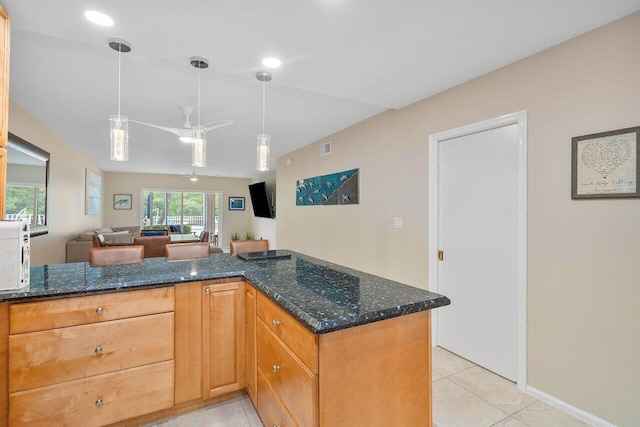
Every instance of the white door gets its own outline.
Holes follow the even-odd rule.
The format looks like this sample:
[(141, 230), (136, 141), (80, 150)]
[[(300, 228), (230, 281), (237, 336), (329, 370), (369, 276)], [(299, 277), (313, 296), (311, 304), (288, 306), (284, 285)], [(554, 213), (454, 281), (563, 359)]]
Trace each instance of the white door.
[(438, 310), (437, 330), (439, 345), (510, 380), (516, 381), (518, 377), (518, 297), (519, 263), (521, 236), (519, 232), (519, 193), (522, 189), (519, 166), (521, 126), (517, 122), (448, 139), (437, 140), (437, 183), (438, 248), (444, 257), (437, 265), (438, 292), (450, 297), (451, 305)]

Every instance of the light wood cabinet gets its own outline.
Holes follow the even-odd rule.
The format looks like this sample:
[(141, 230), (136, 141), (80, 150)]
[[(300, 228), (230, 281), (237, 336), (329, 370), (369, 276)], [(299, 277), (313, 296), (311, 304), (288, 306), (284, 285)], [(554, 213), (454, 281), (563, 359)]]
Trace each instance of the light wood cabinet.
[(256, 323), (257, 319), (256, 310), (256, 291), (254, 287), (245, 282), (245, 331), (246, 345), (245, 349), (246, 361), (246, 386), (247, 392), (254, 405), (257, 406), (257, 356), (256, 333)]
[(175, 286), (175, 405), (191, 401), (202, 399), (202, 365), (203, 349), (202, 344), (203, 338), (202, 329), (203, 325), (202, 316), (203, 282), (191, 282)]
[(11, 320), (10, 333), (14, 334), (89, 324), (133, 317), (174, 311), (174, 287), (162, 287), (158, 288), (136, 291), (127, 291), (93, 295), (14, 304), (10, 308), (10, 316)]
[[(9, 302), (0, 302), (0, 371), (4, 373), (8, 371), (8, 345), (9, 323)], [(8, 413), (8, 375), (0, 375), (0, 426), (4, 425), (7, 421)]]
[(258, 399), (260, 403), (260, 409), (259, 414), (264, 426), (293, 427), (298, 425), (291, 417), (291, 416), (284, 408), (284, 406), (271, 387), (265, 379), (263, 375), (258, 375)]
[(361, 425), (368, 426), (432, 426), (431, 395), (431, 364), (430, 311), (424, 311), (324, 334), (319, 336), (319, 405), (320, 425), (333, 427)]
[(268, 420), (279, 420), (272, 425), (282, 422), (306, 427), (318, 425), (318, 381), (317, 370), (318, 364), (317, 337), (305, 328), (291, 316), (262, 294), (257, 293), (257, 328), (258, 382), (258, 411), (263, 421)]
[(0, 219), (5, 217), (5, 201), (6, 185), (7, 163), (7, 154), (6, 150), (8, 134), (8, 117), (9, 95), (9, 69), (10, 47), (10, 21), (9, 16), (4, 8), (0, 4)]
[(124, 319), (107, 322), (14, 335), (9, 337), (9, 393), (19, 391), (129, 368), (174, 359), (173, 341), (166, 337), (172, 337), (174, 321), (173, 312), (160, 314)]
[(36, 426), (76, 426), (81, 427), (102, 426), (133, 417), (157, 411), (173, 406), (173, 360), (153, 364), (62, 383), (11, 394), (10, 399), (9, 426), (25, 425)]
[(328, 426), (332, 427), (362, 425), (371, 426), (402, 425), (431, 425), (431, 368), (430, 311), (421, 312), (315, 336), (267, 297), (258, 292), (257, 303), (258, 412), (265, 425)]
[(203, 398), (206, 399), (245, 388), (245, 336), (244, 281), (240, 280), (231, 283), (211, 284), (203, 287), (203, 367), (202, 371), (203, 383)]
[(104, 425), (174, 406), (174, 287), (152, 289), (13, 304), (9, 308), (8, 366), (9, 376), (9, 425)]
[(260, 293), (257, 299), (257, 312), (258, 316), (266, 325), (272, 333), (285, 343), (298, 358), (314, 373), (318, 373), (318, 359), (317, 336), (307, 329), (291, 316), (264, 295)]
[(0, 425), (101, 425), (136, 426), (200, 408), (240, 394), (246, 389), (265, 426), (332, 426), (431, 425), (431, 367), (430, 312), (426, 311), (323, 334), (314, 334), (265, 295), (240, 278), (227, 278), (156, 288), (16, 303), (0, 303), (0, 368), (9, 373), (0, 377)]
[[(261, 318), (257, 327), (258, 353), (258, 372), (263, 381), (268, 384), (272, 391), (282, 403), (286, 412), (301, 426), (316, 426), (318, 422), (317, 402), (318, 378), (295, 354), (291, 349), (270, 330)], [(258, 401), (259, 410), (269, 410), (263, 406), (263, 402)]]

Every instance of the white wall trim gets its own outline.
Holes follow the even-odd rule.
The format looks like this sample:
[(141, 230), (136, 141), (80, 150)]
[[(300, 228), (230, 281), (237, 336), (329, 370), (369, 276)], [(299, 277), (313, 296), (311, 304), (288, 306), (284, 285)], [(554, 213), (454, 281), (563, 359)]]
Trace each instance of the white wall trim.
[[(525, 390), (527, 382), (527, 266), (527, 110), (521, 111), (431, 135), (429, 139), (429, 162), (428, 169), (429, 173), (428, 244), (428, 289), (434, 292), (439, 290), (438, 272), (439, 220), (439, 143), (446, 140), (514, 124), (518, 126), (519, 147), (518, 152), (518, 279), (517, 288), (518, 300), (517, 304), (518, 316), (518, 354), (517, 385), (520, 390)], [(438, 331), (438, 314), (436, 309), (432, 317), (432, 345), (437, 346), (439, 342)]]
[(539, 400), (573, 416), (595, 427), (617, 427), (617, 426), (592, 414), (571, 405), (561, 400), (534, 388), (528, 386), (526, 389), (526, 393)]

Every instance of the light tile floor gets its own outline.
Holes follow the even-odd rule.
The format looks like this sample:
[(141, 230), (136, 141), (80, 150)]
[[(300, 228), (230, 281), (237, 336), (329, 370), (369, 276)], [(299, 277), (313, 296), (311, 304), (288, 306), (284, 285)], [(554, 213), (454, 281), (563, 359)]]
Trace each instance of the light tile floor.
[[(519, 391), (515, 384), (444, 349), (436, 347), (433, 352), (433, 427), (587, 427), (587, 424), (569, 415)], [(249, 398), (244, 396), (216, 405), (146, 426), (148, 427), (262, 427), (261, 422)]]
[(587, 424), (518, 390), (516, 384), (437, 346), (433, 352), (433, 424), (438, 427), (563, 427), (587, 427)]

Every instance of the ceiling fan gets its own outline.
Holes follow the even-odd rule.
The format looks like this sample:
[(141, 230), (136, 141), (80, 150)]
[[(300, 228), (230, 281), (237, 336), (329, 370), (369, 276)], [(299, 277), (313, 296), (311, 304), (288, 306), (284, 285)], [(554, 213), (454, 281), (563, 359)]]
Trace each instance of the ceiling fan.
[[(176, 128), (157, 125), (142, 122), (134, 120), (130, 120), (128, 121), (140, 124), (160, 129), (177, 135), (181, 142), (189, 143), (193, 142), (195, 130), (190, 122), (190, 118), (193, 113), (193, 107), (184, 106), (182, 107), (185, 118), (185, 122), (182, 128)], [(234, 123), (233, 121), (225, 120), (216, 121), (210, 122), (202, 126), (203, 130), (205, 133), (217, 128), (229, 125)]]
[[(198, 121), (197, 126), (192, 126), (190, 122), (190, 117), (193, 113), (193, 107), (185, 106), (182, 108), (185, 116), (185, 122), (182, 128), (176, 128), (151, 124), (133, 120), (128, 121), (140, 124), (160, 129), (174, 134), (178, 136), (180, 141), (187, 143), (191, 143), (197, 138), (214, 129), (229, 125), (235, 122), (227, 120), (214, 121), (200, 126), (200, 74), (198, 74)], [(202, 57), (191, 57), (190, 64), (199, 70), (208, 68), (209, 64), (207, 59)]]

